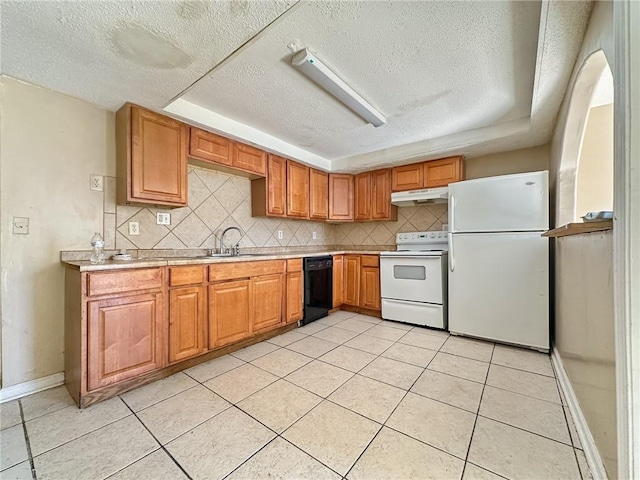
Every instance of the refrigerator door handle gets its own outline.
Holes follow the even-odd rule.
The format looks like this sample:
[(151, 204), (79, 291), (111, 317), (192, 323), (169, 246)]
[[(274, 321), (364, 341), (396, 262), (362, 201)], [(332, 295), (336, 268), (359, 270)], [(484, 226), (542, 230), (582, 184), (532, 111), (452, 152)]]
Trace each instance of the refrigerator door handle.
[(455, 269), (455, 262), (453, 244), (453, 234), (449, 233), (448, 236), (448, 250), (449, 268), (452, 273)]
[(451, 197), (449, 200), (449, 207), (448, 207), (450, 214), (449, 223), (449, 227), (448, 225), (449, 232), (455, 232), (455, 195), (451, 195)]

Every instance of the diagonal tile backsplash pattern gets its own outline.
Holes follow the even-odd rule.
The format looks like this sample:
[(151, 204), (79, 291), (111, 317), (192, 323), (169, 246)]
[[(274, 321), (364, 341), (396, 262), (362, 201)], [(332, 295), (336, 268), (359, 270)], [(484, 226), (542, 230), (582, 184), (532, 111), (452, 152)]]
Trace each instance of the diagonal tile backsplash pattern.
[[(397, 222), (350, 223), (338, 224), (251, 216), (250, 180), (246, 178), (189, 165), (188, 184), (188, 207), (172, 209), (145, 208), (115, 204), (115, 177), (105, 177), (104, 204), (104, 225), (103, 232), (106, 249), (161, 249), (220, 248), (219, 237), (224, 229), (231, 226), (239, 227), (246, 233), (240, 242), (241, 247), (273, 247), (347, 245), (382, 246), (395, 244), (395, 235), (399, 232), (440, 230), (447, 221), (447, 204), (433, 204), (399, 208)], [(171, 213), (171, 225), (165, 226), (156, 224), (156, 215), (159, 211)], [(133, 221), (139, 223), (140, 235), (129, 235), (128, 223)], [(234, 230), (227, 234), (228, 243), (235, 243), (240, 236)], [(277, 231), (282, 231), (283, 239), (278, 239)]]

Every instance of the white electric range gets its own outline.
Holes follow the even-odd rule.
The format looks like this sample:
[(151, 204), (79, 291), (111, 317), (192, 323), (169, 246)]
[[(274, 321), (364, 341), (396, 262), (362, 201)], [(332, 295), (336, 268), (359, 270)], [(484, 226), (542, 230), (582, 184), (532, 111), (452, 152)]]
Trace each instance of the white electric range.
[(397, 250), (382, 252), (380, 262), (380, 272), (382, 307), (382, 318), (392, 320), (443, 329), (447, 329), (447, 266), (448, 232), (443, 231), (421, 232), (398, 233), (396, 239)]

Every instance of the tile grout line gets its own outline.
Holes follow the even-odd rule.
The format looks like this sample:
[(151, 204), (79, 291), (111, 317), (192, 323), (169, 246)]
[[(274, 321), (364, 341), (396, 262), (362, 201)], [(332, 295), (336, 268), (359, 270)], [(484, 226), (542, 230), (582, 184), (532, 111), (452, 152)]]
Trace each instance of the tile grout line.
[[(472, 430), (469, 440), (464, 461), (463, 469), (461, 477), (463, 477), (466, 469), (467, 464), (475, 430), (479, 416), (479, 413), (481, 406), (488, 377), (489, 371), (489, 367), (485, 376), (481, 394), (476, 413)], [(493, 355), (495, 351), (495, 345), (494, 343), (491, 354), (489, 365), (491, 365), (491, 360), (493, 359)]]
[(24, 417), (24, 413), (21, 399), (18, 399), (18, 404), (20, 413), (22, 428), (23, 426), (23, 432), (25, 439), (26, 448), (27, 448), (28, 459), (30, 466), (32, 478), (33, 480), (37, 480), (37, 475), (35, 467), (34, 460), (31, 449), (29, 437)]
[[(147, 426), (127, 404), (123, 401), (132, 414), (158, 444), (159, 448), (140, 458), (128, 465), (127, 465), (114, 474), (125, 469), (134, 464), (140, 460), (160, 449), (164, 451), (167, 455), (178, 467), (185, 475), (189, 480), (193, 480), (191, 476), (185, 470), (175, 459), (165, 447), (151, 431)], [(220, 412), (210, 418), (212, 418), (219, 414), (228, 409), (226, 408)], [(183, 435), (179, 435), (179, 436), (171, 440), (172, 441), (178, 438)], [(204, 422), (202, 422), (193, 429), (200, 425)], [(208, 421), (209, 419), (204, 421)], [(188, 430), (191, 431), (192, 429)]]

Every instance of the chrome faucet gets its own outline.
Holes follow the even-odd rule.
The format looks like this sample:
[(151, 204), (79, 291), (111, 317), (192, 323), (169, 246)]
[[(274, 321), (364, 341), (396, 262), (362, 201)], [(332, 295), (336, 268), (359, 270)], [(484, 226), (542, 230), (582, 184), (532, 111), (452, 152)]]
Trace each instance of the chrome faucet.
[[(235, 256), (240, 254), (240, 249), (239, 244), (241, 240), (245, 235), (241, 228), (234, 226), (230, 226), (225, 229), (222, 233), (220, 237), (221, 249), (221, 253), (226, 253), (222, 250), (226, 249), (228, 253)], [(224, 242), (225, 234), (231, 230), (236, 230), (240, 234), (240, 238), (236, 244), (228, 248)]]

